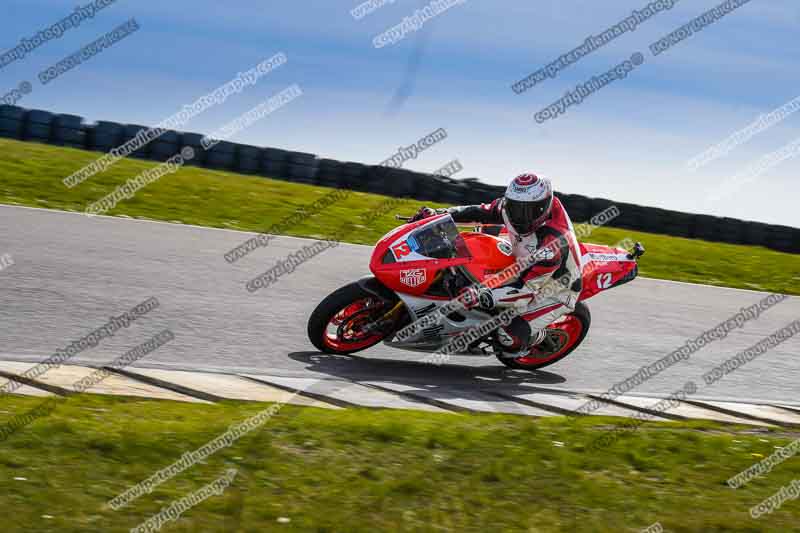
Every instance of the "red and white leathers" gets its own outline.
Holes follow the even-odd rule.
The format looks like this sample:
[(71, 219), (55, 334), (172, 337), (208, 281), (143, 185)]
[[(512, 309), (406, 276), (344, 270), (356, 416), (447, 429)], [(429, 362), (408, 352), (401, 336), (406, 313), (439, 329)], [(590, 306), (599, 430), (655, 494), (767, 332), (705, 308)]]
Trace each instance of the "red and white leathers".
[(581, 288), (581, 268), (578, 242), (570, 219), (560, 201), (554, 196), (550, 216), (530, 235), (519, 235), (511, 225), (504, 220), (502, 209), (504, 198), (499, 198), (488, 204), (455, 207), (436, 211), (449, 213), (457, 223), (505, 224), (508, 231), (513, 254), (518, 261), (528, 257), (540, 250), (539, 255), (544, 258), (520, 272), (518, 278), (492, 290), (493, 299), (497, 307), (517, 307), (520, 315), (529, 323), (534, 338), (541, 330), (561, 316), (574, 310)]

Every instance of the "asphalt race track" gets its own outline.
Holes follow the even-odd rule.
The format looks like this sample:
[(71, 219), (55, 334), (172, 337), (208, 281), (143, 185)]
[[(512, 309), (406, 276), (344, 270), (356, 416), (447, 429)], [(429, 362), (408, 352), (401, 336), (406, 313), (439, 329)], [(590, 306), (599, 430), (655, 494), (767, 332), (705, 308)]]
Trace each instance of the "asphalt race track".
[[(244, 284), (305, 244), (303, 239), (279, 237), (231, 266), (222, 255), (252, 235), (242, 232), (6, 206), (0, 206), (0, 254), (10, 253), (15, 264), (0, 272), (0, 359), (36, 362), (153, 295), (162, 305), (98, 346), (80, 353), (72, 362), (97, 365), (111, 360), (167, 327), (177, 338), (140, 361), (139, 367), (266, 373), (289, 377), (406, 380), (432, 387), (445, 383), (463, 387), (485, 382), (519, 381), (578, 392), (601, 392), (703, 332), (764, 297), (762, 293), (645, 279), (640, 279), (589, 300), (594, 320), (586, 343), (566, 359), (540, 372), (508, 372), (493, 358), (455, 358), (452, 364), (439, 367), (417, 363), (422, 355), (378, 346), (350, 359), (318, 355), (306, 337), (306, 319), (318, 302), (334, 289), (368, 273), (369, 247), (344, 244), (318, 255), (268, 288), (249, 294)], [(693, 379), (700, 389), (696, 398), (800, 405), (800, 339), (793, 338), (707, 388), (701, 376), (711, 368), (800, 317), (800, 301), (795, 296), (775, 306), (724, 339), (716, 341), (632, 391), (640, 395), (665, 396)]]

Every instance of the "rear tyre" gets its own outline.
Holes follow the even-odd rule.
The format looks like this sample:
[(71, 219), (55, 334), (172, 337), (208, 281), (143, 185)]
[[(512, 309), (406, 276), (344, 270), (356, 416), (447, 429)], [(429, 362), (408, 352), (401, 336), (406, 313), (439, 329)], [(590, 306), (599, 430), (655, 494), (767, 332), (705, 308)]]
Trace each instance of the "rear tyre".
[(588, 332), (591, 322), (591, 314), (588, 307), (583, 302), (578, 302), (574, 311), (563, 316), (546, 328), (547, 336), (544, 341), (532, 347), (527, 354), (513, 359), (497, 356), (500, 361), (509, 368), (525, 370), (534, 370), (554, 364), (568, 355), (582, 343)]
[(313, 345), (321, 352), (344, 355), (360, 351), (373, 346), (383, 340), (386, 334), (382, 332), (366, 331), (363, 327), (380, 319), (389, 309), (389, 303), (364, 289), (360, 283), (354, 282), (337, 290), (324, 299), (316, 308), (310, 316), (307, 327), (308, 336)]

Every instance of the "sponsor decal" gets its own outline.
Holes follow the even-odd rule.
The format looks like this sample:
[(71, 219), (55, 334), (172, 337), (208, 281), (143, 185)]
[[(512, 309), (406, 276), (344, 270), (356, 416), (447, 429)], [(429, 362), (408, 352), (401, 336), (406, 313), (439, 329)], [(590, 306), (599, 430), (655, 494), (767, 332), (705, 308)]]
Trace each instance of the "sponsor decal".
[(578, 302), (578, 298), (579, 296), (580, 295), (572, 293), (574, 294), (570, 294), (567, 300), (567, 306), (571, 308), (572, 309), (574, 309)]
[(404, 241), (392, 247), (393, 254), (398, 261), (403, 257), (411, 254), (411, 249), (406, 241)]
[(545, 260), (550, 260), (554, 258), (555, 256), (555, 251), (548, 247), (543, 249), (538, 251), (538, 252), (540, 259)]
[(539, 261), (545, 261), (552, 260), (555, 256), (555, 251), (549, 246), (542, 247), (541, 249), (538, 249), (538, 242), (534, 243), (526, 244), (525, 248), (530, 255), (536, 255)]
[(423, 341), (428, 342), (434, 342), (439, 340), (444, 329), (444, 325), (440, 324), (423, 330)]
[(498, 250), (502, 253), (507, 256), (511, 256), (512, 254), (512, 247), (510, 243), (500, 240), (502, 241), (498, 241), (497, 246)]
[(612, 287), (613, 276), (611, 272), (599, 273), (596, 279), (597, 285), (599, 289), (606, 289)]
[(615, 254), (593, 253), (587, 253), (584, 257), (591, 261), (605, 262), (620, 261), (631, 261), (627, 256), (627, 254)]
[(544, 185), (536, 175), (532, 174), (523, 174), (514, 179), (511, 185), (512, 192), (523, 195), (527, 193), (532, 189), (537, 189), (537, 196), (539, 196), (544, 188)]
[(427, 315), (436, 309), (436, 304), (432, 303), (424, 307), (414, 309), (414, 313), (419, 319)]
[(427, 279), (426, 271), (423, 267), (419, 269), (405, 270), (400, 271), (400, 281), (401, 283), (410, 287), (417, 287), (425, 283)]
[(517, 186), (524, 187), (533, 185), (538, 182), (538, 176), (531, 174), (523, 174), (517, 177), (516, 177), (513, 183)]

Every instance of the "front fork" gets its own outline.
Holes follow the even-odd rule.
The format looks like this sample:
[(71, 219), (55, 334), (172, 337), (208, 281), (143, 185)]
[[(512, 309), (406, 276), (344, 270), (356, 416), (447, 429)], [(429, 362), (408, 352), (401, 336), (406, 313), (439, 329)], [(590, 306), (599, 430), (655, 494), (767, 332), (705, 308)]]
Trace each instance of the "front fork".
[(401, 324), (402, 316), (406, 309), (405, 304), (402, 300), (398, 300), (390, 309), (379, 318), (363, 326), (362, 331), (368, 334), (375, 333), (381, 333), (387, 338), (391, 338), (399, 328), (397, 324)]

